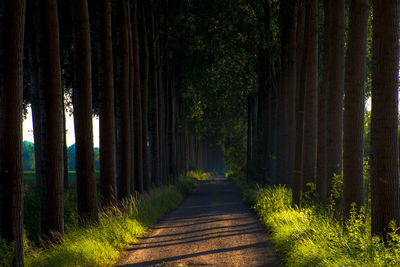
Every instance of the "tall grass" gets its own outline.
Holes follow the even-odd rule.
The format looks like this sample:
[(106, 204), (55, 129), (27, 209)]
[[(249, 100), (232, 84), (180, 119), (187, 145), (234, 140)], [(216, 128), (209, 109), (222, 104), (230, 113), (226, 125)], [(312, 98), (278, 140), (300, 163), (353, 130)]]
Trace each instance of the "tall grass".
[(394, 225), (390, 226), (393, 230), (389, 243), (385, 246), (381, 239), (370, 234), (370, 219), (365, 207), (358, 210), (353, 206), (349, 220), (341, 221), (336, 220), (332, 213), (322, 208), (316, 202), (310, 202), (302, 208), (292, 206), (290, 190), (284, 187), (276, 187), (258, 188), (253, 185), (243, 186), (244, 178), (237, 175), (231, 175), (230, 178), (244, 197), (251, 194), (255, 197), (249, 201), (262, 223), (270, 235), (271, 240), (284, 263), (289, 266), (400, 266), (400, 235), (396, 234), (399, 229)]
[[(71, 224), (68, 228), (62, 242), (43, 245), (39, 245), (29, 240), (26, 234), (24, 239), (25, 261), (25, 266), (111, 266), (117, 262), (124, 250), (140, 239), (149, 229), (155, 222), (161, 218), (169, 211), (180, 203), (183, 199), (195, 186), (197, 179), (191, 176), (182, 177), (173, 184), (162, 188), (156, 189), (139, 197), (127, 199), (122, 203), (121, 207), (114, 207), (103, 210), (100, 214), (100, 219), (98, 223), (80, 227), (75, 224)], [(12, 258), (12, 251), (7, 244), (0, 240), (0, 266), (10, 266)]]

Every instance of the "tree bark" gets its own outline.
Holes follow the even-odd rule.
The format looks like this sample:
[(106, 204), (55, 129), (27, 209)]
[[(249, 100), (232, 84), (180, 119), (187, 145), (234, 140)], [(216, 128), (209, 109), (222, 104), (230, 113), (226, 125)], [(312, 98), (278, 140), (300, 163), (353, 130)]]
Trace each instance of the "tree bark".
[(31, 7), (27, 10), (31, 10), (27, 16), (27, 26), (28, 24), (30, 34), (28, 34), (29, 50), (30, 72), (30, 76), (31, 85), (30, 83), (31, 103), (32, 119), (33, 129), (35, 156), (35, 175), (36, 187), (40, 193), (42, 186), (42, 180), (40, 168), (41, 166), (40, 157), (43, 154), (39, 151), (42, 147), (40, 138), (41, 136), (40, 119), (41, 115), (40, 106), (40, 80), (39, 55), (39, 47), (40, 33), (39, 28), (40, 24), (38, 15), (39, 15), (39, 1), (33, 1), (27, 5)]
[(131, 169), (131, 136), (129, 88), (129, 36), (128, 3), (125, 1), (120, 1), (118, 7), (119, 15), (120, 43), (118, 51), (118, 62), (117, 66), (118, 76), (118, 95), (117, 107), (118, 125), (117, 123), (118, 138), (117, 138), (120, 156), (119, 155), (120, 163), (120, 170), (118, 174), (118, 194), (119, 200), (130, 196)]
[(348, 214), (352, 203), (356, 204), (357, 208), (361, 207), (364, 203), (363, 167), (364, 110), (365, 106), (364, 99), (364, 93), (366, 70), (367, 37), (368, 29), (369, 5), (368, 0), (351, 0), (350, 6), (349, 36), (345, 72), (345, 88), (344, 119), (343, 174), (343, 195), (345, 214)]
[(296, 38), (297, 16), (297, 1), (285, 1), (286, 5), (285, 7), (286, 11), (282, 14), (283, 16), (282, 21), (285, 25), (283, 31), (284, 36), (283, 38), (284, 44), (287, 48), (287, 59), (285, 69), (282, 65), (282, 81), (285, 93), (284, 106), (285, 117), (284, 128), (284, 142), (286, 146), (280, 149), (285, 149), (284, 155), (285, 159), (282, 168), (282, 175), (284, 179), (284, 183), (290, 186), (292, 180), (294, 164), (294, 157), (295, 151), (294, 147), (295, 143), (296, 119), (295, 114), (296, 88)]
[(326, 204), (328, 199), (327, 162), (327, 113), (329, 81), (330, 44), (330, 39), (329, 28), (330, 30), (331, 12), (329, 6), (330, 0), (324, 0), (324, 30), (323, 53), (323, 58), (322, 69), (323, 67), (322, 79), (318, 104), (318, 131), (317, 154), (317, 173), (316, 186), (317, 192), (322, 202)]
[(380, 235), (386, 240), (390, 221), (394, 220), (398, 226), (400, 219), (399, 169), (398, 134), (398, 86), (399, 64), (399, 10), (400, 2), (393, 0), (384, 0), (380, 1), (374, 1), (373, 8), (374, 13), (373, 32), (372, 98), (371, 121), (371, 201), (372, 233)]
[(175, 85), (173, 84), (172, 83), (169, 89), (170, 97), (169, 96), (170, 104), (169, 114), (170, 118), (169, 120), (170, 124), (169, 129), (170, 129), (169, 136), (169, 151), (170, 155), (169, 168), (169, 172), (170, 174), (174, 179), (177, 178), (177, 151), (176, 130), (176, 98)]
[(143, 175), (144, 189), (147, 191), (150, 187), (149, 167), (148, 152), (148, 92), (149, 70), (149, 48), (147, 26), (146, 18), (145, 5), (143, 1), (140, 1), (139, 4), (141, 8), (140, 24), (140, 28), (141, 32), (140, 36), (142, 36), (140, 46), (143, 49), (139, 50), (141, 53), (140, 63), (141, 72), (140, 70), (141, 77), (142, 115), (142, 121), (143, 155)]
[(4, 1), (0, 4), (0, 117), (0, 238), (5, 239), (8, 244), (13, 244), (14, 253), (13, 266), (24, 266), (23, 251), (23, 175), (22, 142), (22, 113), (23, 91), (23, 71), (24, 33), (26, 2), (22, 0)]
[(100, 102), (100, 174), (102, 198), (103, 206), (109, 206), (115, 204), (117, 199), (116, 176), (116, 149), (114, 97), (114, 75), (113, 64), (112, 43), (111, 10), (111, 0), (102, 0), (99, 4), (100, 11), (98, 15), (99, 21), (99, 32), (102, 36), (98, 45), (99, 71)]
[(327, 107), (327, 190), (327, 194), (329, 195), (332, 188), (332, 179), (335, 174), (340, 174), (342, 169), (342, 156), (343, 102), (344, 72), (344, 48), (345, 20), (344, 16), (345, 10), (344, 0), (337, 0), (333, 1), (330, 1), (331, 20), (329, 34), (330, 45), (329, 80), (329, 85)]
[(129, 2), (128, 5), (128, 9), (127, 13), (128, 17), (128, 34), (129, 66), (129, 117), (130, 133), (131, 165), (130, 190), (130, 194), (133, 194), (137, 190), (136, 186), (135, 167), (135, 151), (136, 147), (135, 136), (135, 108), (134, 104), (135, 98), (134, 100), (135, 80), (134, 68), (133, 47), (132, 24), (131, 11), (131, 7)]
[(305, 36), (305, 10), (304, 3), (301, 3), (298, 10), (298, 25), (296, 35), (296, 39), (298, 43), (297, 55), (296, 56), (297, 62), (297, 66), (296, 103), (296, 132), (295, 149), (294, 172), (292, 186), (293, 184), (293, 201), (295, 205), (300, 205), (301, 196), (302, 188), (302, 160), (303, 138), (303, 126), (304, 104), (305, 84), (306, 66), (305, 64), (307, 56), (306, 46), (304, 44)]
[(134, 73), (134, 126), (135, 134), (134, 132), (135, 148), (134, 156), (135, 160), (135, 189), (141, 193), (145, 192), (144, 191), (143, 170), (143, 142), (142, 111), (142, 96), (140, 80), (139, 50), (138, 20), (137, 17), (138, 7), (136, 0), (133, 5), (133, 21), (132, 25), (133, 31), (132, 35), (133, 47)]
[(42, 183), (41, 202), (41, 230), (42, 234), (45, 238), (59, 240), (58, 235), (63, 236), (64, 232), (64, 207), (63, 194), (64, 184), (63, 180), (64, 174), (63, 145), (64, 147), (63, 120), (62, 85), (61, 76), (58, 20), (57, 1), (53, 0), (40, 1), (40, 27), (41, 31), (40, 50), (40, 68), (41, 72), (40, 89), (41, 133), (42, 148), (40, 149), (41, 153), (41, 175), (43, 179)]
[(69, 176), (68, 167), (68, 155), (67, 138), (66, 119), (65, 109), (64, 92), (64, 88), (62, 85), (62, 89), (63, 101), (62, 99), (63, 105), (63, 126), (64, 142), (63, 146), (64, 166), (64, 190), (70, 189), (69, 188), (69, 179), (68, 174)]
[(315, 175), (317, 144), (317, 104), (318, 82), (318, 0), (311, 0), (306, 5), (305, 37), (304, 45), (307, 47), (306, 50), (307, 55), (306, 60), (306, 70), (304, 100), (303, 148), (302, 165), (302, 189), (305, 193), (308, 189), (307, 184), (314, 181)]
[(151, 155), (152, 167), (151, 175), (152, 177), (152, 182), (158, 185), (162, 184), (161, 183), (160, 162), (160, 158), (159, 117), (159, 110), (158, 97), (159, 91), (158, 87), (157, 54), (156, 33), (156, 29), (155, 8), (156, 10), (155, 0), (151, 0), (151, 50), (151, 71), (152, 83), (150, 89), (150, 99), (151, 99), (149, 119), (150, 119), (151, 145), (151, 149), (152, 157)]
[(96, 187), (96, 180), (94, 163), (92, 113), (92, 88), (91, 57), (90, 32), (88, 6), (87, 0), (72, 0), (72, 9), (74, 29), (74, 82), (73, 95), (74, 117), (74, 123), (76, 143), (76, 166), (77, 182), (78, 204), (78, 212), (81, 223), (89, 222), (98, 220), (97, 198)]

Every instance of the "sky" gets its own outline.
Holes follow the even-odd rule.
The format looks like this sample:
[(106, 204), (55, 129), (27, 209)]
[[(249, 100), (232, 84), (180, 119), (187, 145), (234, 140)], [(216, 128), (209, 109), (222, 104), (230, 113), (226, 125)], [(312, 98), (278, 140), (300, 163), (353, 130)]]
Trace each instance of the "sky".
[[(28, 107), (28, 113), (26, 118), (23, 122), (23, 140), (25, 141), (34, 142), (33, 133), (32, 116), (30, 107)], [(74, 124), (73, 116), (69, 116), (68, 112), (66, 112), (66, 117), (67, 139), (67, 146), (71, 146), (75, 143)], [(94, 117), (92, 121), (93, 123), (93, 137), (94, 147), (99, 147), (99, 121), (97, 117)]]

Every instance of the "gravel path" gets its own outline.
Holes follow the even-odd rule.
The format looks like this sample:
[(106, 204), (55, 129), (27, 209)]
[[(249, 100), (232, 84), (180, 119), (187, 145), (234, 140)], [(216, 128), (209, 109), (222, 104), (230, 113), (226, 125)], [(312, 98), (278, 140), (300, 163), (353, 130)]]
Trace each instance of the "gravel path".
[(267, 239), (266, 235), (256, 218), (242, 202), (238, 194), (231, 183), (224, 178), (212, 178), (201, 182), (187, 200), (156, 225), (152, 231), (136, 245), (128, 250), (128, 254), (122, 258), (116, 266), (230, 266), (280, 266), (279, 261)]

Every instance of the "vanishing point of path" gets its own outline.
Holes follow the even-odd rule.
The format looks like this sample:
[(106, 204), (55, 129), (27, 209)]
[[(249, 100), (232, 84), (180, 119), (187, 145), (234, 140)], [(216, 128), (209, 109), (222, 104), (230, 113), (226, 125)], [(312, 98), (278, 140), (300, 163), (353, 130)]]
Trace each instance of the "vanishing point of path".
[(127, 255), (121, 259), (117, 266), (228, 266), (279, 266), (279, 262), (261, 226), (255, 217), (242, 202), (238, 194), (231, 183), (224, 178), (211, 178), (205, 181), (200, 181), (198, 186), (190, 196), (177, 208), (156, 225), (150, 233), (137, 244), (129, 250)]

